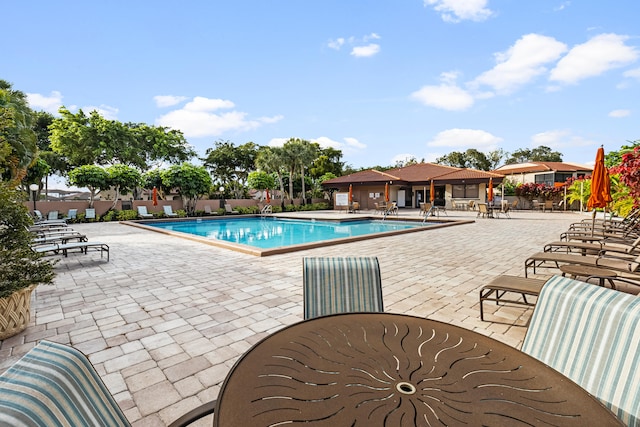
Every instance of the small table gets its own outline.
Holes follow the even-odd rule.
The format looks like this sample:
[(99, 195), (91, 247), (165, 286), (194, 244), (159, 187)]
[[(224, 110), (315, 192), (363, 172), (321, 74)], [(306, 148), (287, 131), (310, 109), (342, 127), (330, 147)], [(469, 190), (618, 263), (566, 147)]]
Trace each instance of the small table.
[(281, 426), (288, 425), (323, 426), (348, 426), (485, 425), (506, 425), (619, 426), (623, 424), (597, 400), (566, 377), (534, 358), (514, 348), (478, 333), (448, 324), (417, 317), (385, 313), (353, 313), (321, 317), (297, 323), (272, 334), (255, 345), (237, 361), (222, 385), (215, 409), (214, 426)]
[(572, 264), (567, 264), (559, 266), (563, 276), (567, 274), (574, 278), (583, 277), (587, 278), (593, 276), (597, 276), (599, 281), (598, 285), (605, 288), (605, 279), (609, 282), (611, 289), (616, 289), (614, 280), (617, 276), (617, 272), (613, 270), (609, 270), (598, 267), (594, 267)]

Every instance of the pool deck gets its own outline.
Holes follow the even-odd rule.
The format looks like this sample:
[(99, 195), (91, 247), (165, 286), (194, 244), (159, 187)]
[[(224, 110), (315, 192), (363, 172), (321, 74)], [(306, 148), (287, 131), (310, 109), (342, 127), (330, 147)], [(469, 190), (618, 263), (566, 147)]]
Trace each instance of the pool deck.
[[(450, 211), (440, 219), (476, 220), (466, 224), (264, 257), (250, 255), (117, 223), (75, 224), (73, 228), (87, 235), (90, 241), (102, 241), (110, 246), (111, 262), (103, 262), (97, 254), (71, 255), (57, 264), (55, 285), (38, 287), (33, 296), (31, 325), (26, 331), (2, 342), (0, 346), (0, 372), (5, 369), (43, 338), (71, 345), (86, 353), (134, 426), (164, 426), (182, 414), (204, 402), (215, 399), (222, 381), (236, 359), (258, 340), (283, 327), (303, 319), (302, 296), (302, 256), (378, 256), (381, 268), (385, 311), (420, 316), (453, 324), (485, 334), (515, 347), (520, 347), (531, 311), (518, 307), (497, 307), (489, 302), (485, 307), (485, 322), (479, 319), (478, 290), (495, 276), (505, 274), (524, 276), (524, 262), (528, 255), (541, 250), (545, 243), (554, 240), (573, 222), (589, 217), (585, 214), (565, 212), (553, 213), (513, 211), (510, 219), (476, 219), (476, 212)], [(303, 212), (288, 216), (324, 218), (353, 217), (355, 214)], [(417, 218), (418, 210), (400, 210), (399, 218)], [(547, 277), (551, 270), (539, 270), (539, 278)], [(210, 419), (193, 425), (212, 425)]]

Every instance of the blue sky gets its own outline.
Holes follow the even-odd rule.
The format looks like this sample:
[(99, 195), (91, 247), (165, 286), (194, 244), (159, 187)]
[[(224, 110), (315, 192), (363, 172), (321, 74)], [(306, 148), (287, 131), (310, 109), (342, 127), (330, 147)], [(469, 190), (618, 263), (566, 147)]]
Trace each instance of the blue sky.
[(409, 157), (431, 161), (447, 153), (473, 148), (486, 152), (499, 148), (508, 152), (545, 145), (562, 153), (565, 161), (592, 165), (597, 147), (616, 151), (629, 140), (640, 139), (640, 44), (638, 22), (640, 3), (636, 0), (596, 1), (526, 0), (332, 0), (128, 1), (89, 2), (64, 0), (57, 2), (10, 2), (2, 6), (4, 36), (0, 41), (0, 77), (27, 94), (32, 109), (54, 112), (62, 105), (73, 111), (97, 109), (105, 118), (167, 126), (181, 130), (201, 156), (217, 140), (276, 146), (294, 136), (343, 150), (343, 161), (355, 167), (390, 165)]

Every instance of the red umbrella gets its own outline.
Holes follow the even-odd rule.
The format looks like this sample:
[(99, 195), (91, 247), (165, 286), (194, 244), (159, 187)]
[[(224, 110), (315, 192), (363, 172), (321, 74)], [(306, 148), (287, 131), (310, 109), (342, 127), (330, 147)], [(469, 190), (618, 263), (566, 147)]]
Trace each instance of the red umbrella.
[(152, 202), (154, 206), (158, 206), (157, 189), (154, 185), (152, 193)]
[(610, 183), (608, 170), (604, 164), (604, 150), (602, 146), (598, 150), (596, 156), (594, 168), (592, 175), (591, 186), (591, 193), (587, 203), (587, 207), (594, 209), (593, 214), (593, 222), (592, 233), (595, 226), (595, 208), (604, 208), (605, 218), (606, 220), (606, 207), (608, 203), (612, 201), (610, 189)]
[(269, 203), (270, 203), (270, 196), (269, 189), (267, 189), (266, 192), (266, 202)]
[(490, 178), (488, 186), (488, 202), (491, 203), (493, 202), (494, 197), (493, 186), (493, 182), (492, 178)]
[(389, 185), (387, 182), (385, 185), (385, 200), (388, 204), (389, 200)]
[(432, 207), (435, 199), (435, 188), (433, 179), (432, 178), (430, 185), (430, 201), (432, 205)]
[(348, 199), (349, 203), (352, 203), (353, 201), (353, 191), (352, 184), (350, 184), (349, 187)]

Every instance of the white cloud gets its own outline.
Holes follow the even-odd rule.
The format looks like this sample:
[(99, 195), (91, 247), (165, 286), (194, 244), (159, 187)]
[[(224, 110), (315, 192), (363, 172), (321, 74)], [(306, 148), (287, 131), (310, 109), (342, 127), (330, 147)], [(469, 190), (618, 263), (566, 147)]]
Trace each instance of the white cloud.
[(574, 135), (568, 130), (550, 130), (536, 134), (531, 137), (531, 147), (545, 146), (561, 152), (563, 148), (575, 149), (577, 147), (584, 147), (596, 145), (596, 142), (584, 138), (580, 136)]
[(410, 95), (411, 98), (425, 105), (451, 111), (462, 111), (471, 107), (474, 102), (473, 96), (456, 84), (457, 72), (446, 72), (441, 74), (440, 78), (443, 83), (439, 85), (425, 86)]
[(571, 3), (570, 1), (564, 1), (558, 6), (553, 9), (555, 11), (561, 11), (568, 7)]
[(474, 80), (473, 85), (488, 85), (500, 94), (509, 94), (547, 71), (545, 64), (555, 61), (567, 50), (567, 46), (551, 37), (534, 34), (528, 34), (523, 36), (505, 52), (495, 53), (495, 57), (497, 64), (494, 68), (483, 73)]
[(285, 142), (289, 140), (289, 138), (272, 138), (268, 143), (267, 145), (270, 147), (281, 147), (283, 146)]
[(614, 110), (610, 112), (609, 112), (608, 116), (614, 118), (619, 118), (628, 117), (631, 113), (631, 111), (630, 110), (622, 109), (617, 109), (619, 110)]
[(373, 43), (365, 46), (357, 46), (352, 48), (351, 55), (358, 57), (369, 57), (373, 56), (378, 53), (379, 53), (380, 49), (380, 45)]
[(155, 121), (157, 125), (173, 128), (182, 131), (186, 137), (197, 137), (218, 136), (229, 131), (245, 131), (257, 128), (265, 124), (277, 122), (283, 118), (282, 116), (264, 117), (248, 121), (246, 112), (234, 111), (219, 113), (215, 111), (222, 109), (230, 109), (236, 107), (233, 102), (226, 100), (201, 97), (195, 97), (192, 101), (188, 102), (183, 108), (172, 111), (160, 117)]
[(330, 40), (328, 43), (328, 47), (332, 49), (339, 50), (345, 43), (345, 39), (343, 38), (338, 38), (334, 40)]
[(583, 79), (600, 75), (611, 69), (617, 68), (635, 62), (638, 58), (638, 52), (635, 47), (625, 45), (625, 41), (630, 37), (614, 34), (601, 34), (594, 37), (585, 43), (573, 47), (566, 56), (562, 58), (551, 72), (550, 80), (568, 84), (574, 84)]
[(352, 36), (347, 39), (341, 37), (329, 40), (327, 46), (332, 49), (336, 50), (340, 50), (343, 46), (347, 45), (351, 47), (350, 55), (357, 57), (370, 57), (375, 55), (380, 52), (381, 48), (380, 44), (376, 43), (370, 43), (371, 40), (378, 40), (382, 37), (376, 33), (373, 32), (369, 34), (361, 37), (356, 37)]
[(623, 75), (624, 77), (640, 79), (640, 68), (635, 68), (637, 69), (632, 69), (624, 72)]
[(176, 105), (184, 101), (189, 98), (182, 96), (162, 95), (158, 95), (153, 98), (156, 104), (156, 106), (161, 108)]
[(483, 130), (469, 129), (461, 129), (456, 128), (439, 132), (433, 139), (427, 143), (427, 147), (446, 147), (452, 149), (458, 149), (465, 150), (469, 148), (474, 148), (480, 151), (493, 150), (497, 148), (497, 146), (503, 139)]
[(115, 107), (113, 107), (106, 105), (102, 104), (99, 106), (88, 106), (82, 107), (83, 112), (88, 115), (93, 111), (97, 111), (104, 119), (109, 120), (116, 120), (119, 109)]
[(42, 110), (53, 114), (57, 114), (59, 109), (62, 105), (62, 96), (60, 92), (56, 91), (52, 91), (49, 96), (47, 96), (35, 93), (26, 93), (28, 105), (34, 110)]
[(442, 21), (456, 23), (464, 20), (483, 21), (490, 17), (493, 13), (490, 9), (486, 8), (487, 4), (487, 0), (424, 0), (424, 6), (433, 6), (434, 10), (441, 13)]
[(368, 146), (366, 144), (362, 143), (355, 138), (349, 137), (345, 137), (344, 139), (348, 147), (352, 147), (358, 149), (364, 149)]

